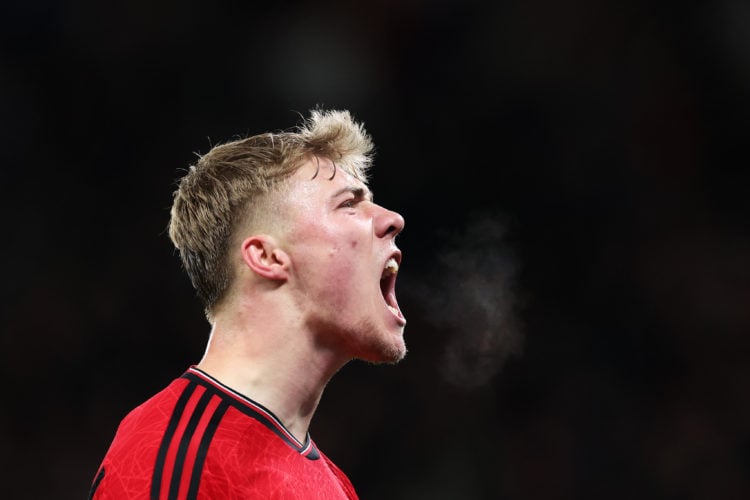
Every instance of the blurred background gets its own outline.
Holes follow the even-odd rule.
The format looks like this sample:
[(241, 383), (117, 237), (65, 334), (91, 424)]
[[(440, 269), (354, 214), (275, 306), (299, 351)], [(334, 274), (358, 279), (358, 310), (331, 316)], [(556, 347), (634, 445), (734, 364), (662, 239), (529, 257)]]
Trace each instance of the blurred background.
[(403, 213), (408, 225), (398, 241), (405, 255), (398, 287), (410, 353), (399, 366), (347, 365), (329, 385), (310, 430), (317, 443), (351, 478), (363, 499), (750, 499), (750, 248), (747, 145), (750, 119), (750, 4), (741, 0), (696, 1), (374, 0), (365, 2), (49, 1), (9, 1), (0, 6), (0, 212), (2, 216), (2, 253), (0, 462), (4, 498), (83, 499), (122, 416), (201, 359), (209, 327), (165, 231), (175, 182), (185, 168), (213, 144), (244, 135), (290, 128), (313, 107), (349, 109), (373, 136), (377, 151), (371, 186), (379, 203)]

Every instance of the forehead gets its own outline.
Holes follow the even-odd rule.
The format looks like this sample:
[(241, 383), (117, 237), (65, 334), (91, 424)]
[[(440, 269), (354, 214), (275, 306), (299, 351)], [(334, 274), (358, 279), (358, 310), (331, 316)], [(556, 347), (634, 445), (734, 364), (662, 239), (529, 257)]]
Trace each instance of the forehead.
[(338, 193), (350, 191), (361, 191), (367, 197), (373, 197), (366, 183), (350, 174), (347, 170), (335, 164), (329, 159), (322, 157), (314, 157), (306, 161), (291, 177), (294, 191), (300, 189), (310, 194), (316, 192), (325, 195), (334, 196)]

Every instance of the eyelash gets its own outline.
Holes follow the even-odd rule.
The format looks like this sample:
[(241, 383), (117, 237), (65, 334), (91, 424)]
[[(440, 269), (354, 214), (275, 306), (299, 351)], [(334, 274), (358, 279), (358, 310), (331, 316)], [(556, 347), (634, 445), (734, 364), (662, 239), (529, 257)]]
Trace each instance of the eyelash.
[(352, 208), (357, 204), (358, 200), (356, 198), (353, 198), (346, 200), (339, 206), (342, 208)]

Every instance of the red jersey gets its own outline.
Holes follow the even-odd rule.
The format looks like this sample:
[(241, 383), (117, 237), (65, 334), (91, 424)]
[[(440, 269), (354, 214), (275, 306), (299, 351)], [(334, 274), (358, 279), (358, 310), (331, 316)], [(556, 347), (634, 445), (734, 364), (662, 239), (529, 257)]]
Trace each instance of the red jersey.
[(195, 367), (191, 367), (186, 373), (124, 418), (94, 480), (89, 498), (97, 500), (114, 499), (244, 499), (253, 498), (276, 499), (358, 499), (351, 483), (342, 471), (317, 449), (308, 434), (304, 443), (300, 443), (269, 410), (227, 387)]

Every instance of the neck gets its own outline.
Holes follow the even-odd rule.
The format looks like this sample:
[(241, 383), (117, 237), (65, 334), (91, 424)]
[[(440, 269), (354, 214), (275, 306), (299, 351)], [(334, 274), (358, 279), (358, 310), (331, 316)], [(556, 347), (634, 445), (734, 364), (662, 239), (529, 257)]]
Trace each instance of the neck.
[(246, 323), (217, 318), (211, 333), (206, 352), (198, 367), (228, 386), (268, 408), (300, 442), (304, 442), (311, 421), (326, 385), (335, 372), (342, 367), (346, 360), (338, 360), (330, 353), (323, 351), (307, 338), (302, 328), (263, 328), (262, 321), (257, 329), (248, 328)]

